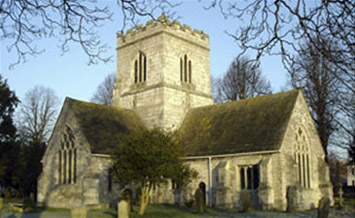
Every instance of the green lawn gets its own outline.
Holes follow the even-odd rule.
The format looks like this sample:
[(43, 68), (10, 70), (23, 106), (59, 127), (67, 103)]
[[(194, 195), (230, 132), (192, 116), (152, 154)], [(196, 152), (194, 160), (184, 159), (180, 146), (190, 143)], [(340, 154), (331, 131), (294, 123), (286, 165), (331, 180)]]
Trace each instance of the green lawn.
[[(277, 218), (292, 217), (317, 217), (317, 211), (315, 210), (295, 213), (277, 212), (256, 211), (248, 213), (240, 213), (235, 209), (231, 209), (225, 210), (213, 208), (208, 208), (206, 214), (198, 214), (194, 208), (179, 207), (175, 205), (157, 204), (153, 204), (148, 206), (145, 216), (139, 216), (137, 212), (139, 208), (135, 206), (134, 211), (130, 215), (131, 218), (138, 218), (142, 217), (151, 218), (168, 218), (172, 217), (177, 218), (195, 218), (199, 217), (208, 218), (228, 218), (241, 217), (260, 218), (264, 217), (269, 218), (273, 217)], [(13, 213), (8, 210), (8, 205), (9, 201), (6, 201), (2, 212), (2, 218), (66, 218), (70, 217), (70, 211), (67, 209), (58, 209), (48, 208), (44, 210), (38, 209), (31, 213)], [(90, 210), (88, 213), (88, 218), (116, 218), (117, 214), (116, 210), (111, 208), (104, 210)], [(351, 218), (355, 217), (355, 212), (339, 211), (340, 210), (331, 209), (329, 218), (333, 218), (337, 217), (344, 218)]]
[[(350, 208), (354, 209), (351, 211), (355, 211), (355, 198), (351, 199), (344, 199), (343, 203), (343, 207), (344, 205), (345, 209), (349, 209), (347, 208), (352, 209)], [(335, 199), (334, 197), (335, 204), (338, 205), (339, 203), (339, 199), (337, 196)]]

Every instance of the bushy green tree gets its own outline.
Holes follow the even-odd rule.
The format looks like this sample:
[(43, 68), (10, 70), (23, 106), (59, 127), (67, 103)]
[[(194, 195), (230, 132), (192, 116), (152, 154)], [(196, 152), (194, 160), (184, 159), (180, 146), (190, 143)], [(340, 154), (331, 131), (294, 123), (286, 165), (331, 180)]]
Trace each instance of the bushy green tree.
[(19, 101), (15, 94), (9, 87), (6, 80), (2, 79), (0, 74), (0, 184), (8, 188), (17, 186), (20, 179), (18, 172), (19, 168), (17, 165), (21, 162), (19, 161), (20, 155), (20, 147), (16, 140), (16, 134), (17, 130), (13, 122), (13, 117), (14, 111)]
[(42, 171), (42, 167), (41, 160), (45, 151), (46, 145), (45, 143), (37, 139), (38, 140), (32, 140), (28, 142), (24, 145), (22, 149), (23, 153), (23, 160), (24, 164), (23, 168), (23, 172), (21, 176), (21, 183), (20, 183), (23, 194), (28, 197), (30, 193), (34, 193), (36, 200), (37, 188), (37, 180), (39, 176)]
[(189, 169), (184, 163), (184, 154), (182, 146), (177, 138), (175, 133), (169, 132), (156, 128), (155, 129), (138, 131), (122, 137), (122, 139), (119, 145), (113, 152), (113, 174), (117, 181), (122, 185), (129, 184), (140, 184), (142, 190), (140, 198), (141, 206), (139, 211), (139, 215), (143, 215), (148, 204), (149, 200), (149, 194), (153, 186), (168, 182), (170, 179), (180, 184), (184, 184), (188, 183), (190, 178), (196, 173)]
[(2, 79), (1, 74), (0, 76), (0, 142), (5, 142), (15, 137), (16, 133), (16, 128), (13, 123), (13, 119), (12, 119), (14, 111), (19, 101), (14, 92), (10, 90), (9, 85), (8, 87), (7, 81)]

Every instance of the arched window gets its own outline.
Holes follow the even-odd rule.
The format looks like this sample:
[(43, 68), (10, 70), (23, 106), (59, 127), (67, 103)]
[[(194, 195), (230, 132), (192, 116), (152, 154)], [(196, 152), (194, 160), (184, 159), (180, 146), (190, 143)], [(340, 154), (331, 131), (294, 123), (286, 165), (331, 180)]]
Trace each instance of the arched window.
[(134, 82), (137, 83), (145, 82), (147, 78), (147, 66), (146, 55), (142, 52), (140, 51), (137, 57), (134, 62)]
[(188, 57), (185, 53), (180, 59), (180, 78), (181, 82), (190, 83), (191, 83), (192, 71), (192, 66), (191, 59), (190, 61)]
[(77, 151), (75, 145), (75, 138), (73, 133), (70, 127), (66, 126), (66, 128), (64, 132), (61, 136), (60, 143), (60, 149), (58, 153), (58, 183), (61, 184), (71, 184), (76, 183), (76, 167)]
[(298, 180), (303, 188), (310, 188), (310, 153), (307, 136), (302, 128), (299, 128), (296, 133), (295, 136), (295, 145), (294, 158), (297, 164), (298, 170)]

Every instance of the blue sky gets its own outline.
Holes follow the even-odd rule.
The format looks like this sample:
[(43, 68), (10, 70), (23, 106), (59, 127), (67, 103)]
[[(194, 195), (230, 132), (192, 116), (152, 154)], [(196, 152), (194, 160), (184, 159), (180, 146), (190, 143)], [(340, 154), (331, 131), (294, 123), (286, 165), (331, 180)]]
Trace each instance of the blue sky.
[[(27, 90), (37, 85), (42, 85), (52, 88), (56, 93), (62, 102), (66, 96), (86, 101), (89, 101), (100, 82), (102, 82), (105, 76), (116, 71), (115, 49), (116, 39), (116, 32), (122, 28), (122, 21), (120, 14), (116, 13), (112, 21), (107, 21), (104, 26), (98, 29), (98, 33), (102, 41), (108, 44), (111, 48), (107, 54), (114, 57), (112, 62), (106, 64), (102, 63), (95, 65), (87, 65), (87, 57), (78, 45), (72, 45), (69, 51), (62, 56), (58, 47), (59, 42), (56, 38), (44, 39), (37, 42), (38, 46), (47, 50), (44, 53), (35, 57), (30, 57), (26, 63), (19, 64), (11, 71), (8, 65), (16, 60), (16, 54), (7, 52), (8, 41), (4, 40), (0, 41), (1, 45), (1, 54), (0, 65), (1, 75), (7, 79), (11, 89), (15, 91), (18, 97), (22, 100)], [(239, 54), (240, 50), (235, 42), (224, 31), (234, 32), (240, 24), (239, 20), (226, 19), (216, 10), (211, 10), (207, 11), (203, 9), (203, 4), (196, 1), (184, 1), (182, 5), (176, 8), (178, 15), (181, 16), (180, 23), (190, 25), (192, 29), (197, 29), (202, 30), (210, 35), (210, 56), (211, 76), (217, 77), (226, 72), (233, 59)], [(286, 85), (287, 76), (279, 57), (274, 56), (270, 57), (263, 57), (261, 61), (261, 68), (262, 72), (271, 83), (274, 92), (279, 92), (281, 88)], [(114, 2), (104, 1), (111, 5), (113, 11), (119, 11), (117, 6)], [(144, 25), (146, 20), (141, 20)]]

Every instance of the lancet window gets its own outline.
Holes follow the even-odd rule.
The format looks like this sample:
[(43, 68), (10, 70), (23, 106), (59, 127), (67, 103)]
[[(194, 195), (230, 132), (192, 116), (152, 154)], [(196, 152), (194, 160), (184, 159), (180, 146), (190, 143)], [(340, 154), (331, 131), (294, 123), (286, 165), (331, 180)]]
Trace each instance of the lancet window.
[(60, 143), (60, 149), (58, 153), (58, 183), (61, 184), (71, 184), (76, 183), (77, 163), (77, 150), (75, 146), (75, 138), (73, 132), (68, 125), (65, 130), (61, 136)]
[(111, 192), (112, 190), (112, 170), (110, 167), (108, 170), (108, 191)]
[(246, 166), (241, 166), (239, 167), (240, 171), (240, 188), (243, 189), (254, 190), (258, 188), (259, 187), (260, 179), (259, 165), (248, 165)]
[(297, 164), (298, 172), (298, 180), (302, 187), (306, 188), (310, 188), (310, 152), (307, 138), (305, 133), (303, 129), (301, 128), (300, 127), (295, 135), (295, 145), (294, 158)]
[(192, 69), (192, 65), (191, 61), (185, 53), (180, 59), (180, 79), (182, 82), (191, 83)]
[(142, 52), (140, 51), (137, 57), (134, 62), (134, 82), (137, 83), (145, 82), (147, 78), (147, 62), (146, 55)]

